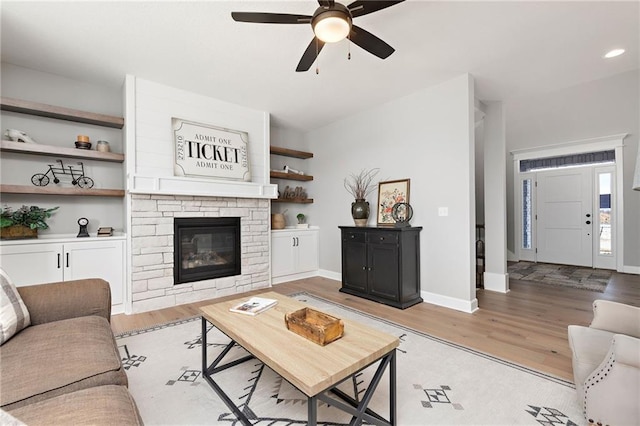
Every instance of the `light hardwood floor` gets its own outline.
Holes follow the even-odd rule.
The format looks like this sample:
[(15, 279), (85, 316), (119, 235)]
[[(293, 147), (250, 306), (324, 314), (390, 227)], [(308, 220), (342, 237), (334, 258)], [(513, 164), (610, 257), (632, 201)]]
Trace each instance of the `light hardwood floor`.
[[(402, 310), (339, 292), (340, 282), (320, 277), (301, 280), (276, 285), (272, 288), (248, 292), (246, 295), (272, 290), (284, 294), (304, 291), (444, 339), (568, 380), (572, 380), (571, 354), (567, 338), (567, 326), (571, 324), (588, 325), (592, 318), (592, 302), (597, 299), (611, 300), (640, 307), (640, 275), (614, 274), (604, 293), (556, 287), (517, 280), (510, 280), (511, 291), (507, 294), (478, 290), (477, 295), (480, 309), (472, 314), (468, 314), (426, 303)], [(149, 327), (161, 323), (199, 315), (198, 307), (214, 302), (210, 300), (146, 313), (130, 315), (116, 315), (111, 319), (114, 333)]]

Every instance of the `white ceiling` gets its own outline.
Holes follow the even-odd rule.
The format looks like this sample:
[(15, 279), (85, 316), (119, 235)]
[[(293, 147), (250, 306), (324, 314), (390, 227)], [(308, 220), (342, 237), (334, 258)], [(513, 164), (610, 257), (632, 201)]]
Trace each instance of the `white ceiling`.
[[(503, 100), (556, 90), (639, 68), (640, 6), (639, 1), (537, 2), (438, 2), (410, 0), (381, 11), (354, 19), (354, 23), (387, 41), (397, 52), (383, 61), (351, 44), (352, 59), (347, 61), (348, 41), (325, 46), (319, 57), (320, 74), (315, 74), (315, 66), (307, 73), (295, 73), (297, 63), (313, 36), (310, 25), (239, 24), (231, 19), (230, 11), (249, 11), (312, 14), (318, 3), (311, 0), (284, 1), (114, 2), (19, 2), (1, 1), (1, 58), (5, 62), (98, 84), (120, 87), (128, 74), (271, 113), (274, 125), (310, 130), (356, 112), (469, 72), (475, 77), (477, 97), (482, 100)], [(628, 50), (619, 58), (603, 60), (603, 54), (616, 46)]]

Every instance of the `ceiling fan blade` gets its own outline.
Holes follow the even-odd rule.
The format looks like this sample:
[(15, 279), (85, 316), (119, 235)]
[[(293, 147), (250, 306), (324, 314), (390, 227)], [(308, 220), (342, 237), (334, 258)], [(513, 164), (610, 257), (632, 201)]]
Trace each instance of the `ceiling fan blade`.
[(232, 12), (231, 14), (233, 19), (238, 22), (259, 23), (284, 24), (306, 24), (311, 22), (311, 16), (305, 15), (284, 14), (274, 13), (248, 12)]
[(353, 24), (349, 39), (357, 45), (365, 50), (382, 59), (385, 59), (393, 53), (396, 50), (379, 38), (363, 29)]
[(318, 0), (319, 5), (322, 7), (330, 8), (334, 6), (335, 1), (333, 0)]
[(295, 72), (301, 72), (308, 71), (311, 66), (324, 46), (324, 42), (314, 37), (303, 54), (297, 67)]
[(357, 0), (346, 7), (351, 11), (353, 18), (372, 13), (394, 5), (402, 2), (405, 0), (387, 0), (381, 1), (361, 0)]

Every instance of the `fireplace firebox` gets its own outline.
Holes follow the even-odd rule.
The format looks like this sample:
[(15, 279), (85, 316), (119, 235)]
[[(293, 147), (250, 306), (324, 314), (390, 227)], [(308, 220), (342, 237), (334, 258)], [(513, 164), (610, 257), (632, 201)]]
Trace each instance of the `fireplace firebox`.
[(198, 217), (196, 218), (174, 218), (174, 285), (191, 282), (237, 275), (241, 275), (240, 236), (240, 217), (213, 218)]

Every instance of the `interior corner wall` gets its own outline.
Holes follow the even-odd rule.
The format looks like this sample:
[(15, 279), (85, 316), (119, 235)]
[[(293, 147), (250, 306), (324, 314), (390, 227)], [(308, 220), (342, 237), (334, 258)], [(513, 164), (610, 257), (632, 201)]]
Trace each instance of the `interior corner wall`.
[[(271, 145), (274, 146), (305, 151), (313, 151), (308, 145), (304, 133), (300, 130), (271, 125), (270, 134)], [(283, 213), (285, 217), (285, 222), (286, 226), (292, 226), (297, 223), (296, 215), (300, 213), (305, 214), (307, 223), (315, 225), (315, 220), (311, 205), (306, 204), (272, 203), (271, 209), (272, 213)], [(270, 166), (271, 170), (282, 170), (286, 166), (296, 170), (302, 171), (307, 174), (313, 174), (308, 170), (315, 158), (307, 159), (301, 159), (276, 155), (271, 155), (270, 160)], [(272, 179), (272, 183), (278, 184), (278, 191), (283, 192), (287, 186), (294, 187), (301, 186), (307, 188), (306, 183), (280, 179)], [(312, 194), (308, 192), (308, 197), (313, 198)]]
[[(309, 162), (309, 171), (315, 178), (308, 186), (309, 196), (316, 200), (311, 208), (312, 224), (320, 226), (320, 269), (339, 274), (341, 270), (340, 235), (338, 225), (353, 226), (350, 210), (353, 199), (343, 186), (344, 178), (363, 169), (381, 168), (376, 180), (383, 181), (410, 178), (410, 203), (414, 209), (413, 226), (422, 226), (421, 239), (421, 286), (423, 297), (428, 296), (428, 301), (464, 311), (473, 311), (475, 303), (474, 237), (475, 233), (473, 79), (469, 74), (465, 74), (437, 86), (431, 87), (341, 120), (306, 134), (307, 143), (314, 156)], [(377, 189), (367, 198), (371, 206), (370, 226), (376, 226)], [(438, 216), (440, 207), (448, 208), (448, 216)]]
[[(544, 146), (592, 138), (624, 133), (628, 134), (624, 141), (623, 185), (624, 189), (624, 268), (633, 271), (640, 271), (640, 192), (632, 190), (632, 182), (639, 141), (640, 127), (640, 70), (634, 70), (611, 77), (582, 84), (558, 91), (525, 98), (510, 100), (505, 103), (506, 122), (507, 152), (520, 149)], [(507, 177), (508, 249), (515, 252), (515, 221), (513, 199), (514, 195), (513, 170), (513, 158), (508, 154), (506, 160)]]

